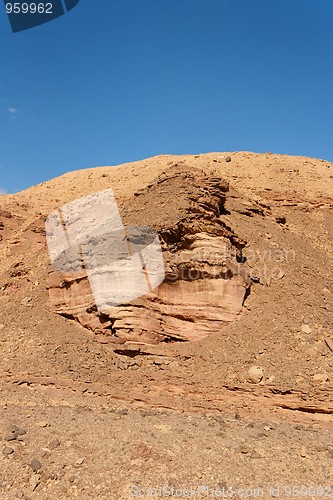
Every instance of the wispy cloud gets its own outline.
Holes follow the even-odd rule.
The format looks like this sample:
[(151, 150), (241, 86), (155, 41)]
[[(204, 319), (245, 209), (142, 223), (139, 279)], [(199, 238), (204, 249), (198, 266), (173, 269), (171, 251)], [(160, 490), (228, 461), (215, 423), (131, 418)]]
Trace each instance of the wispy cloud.
[(9, 115), (11, 119), (16, 119), (17, 113), (18, 113), (17, 108), (13, 106), (8, 106), (6, 110)]
[(0, 187), (0, 196), (3, 195), (7, 194), (7, 193), (4, 189)]

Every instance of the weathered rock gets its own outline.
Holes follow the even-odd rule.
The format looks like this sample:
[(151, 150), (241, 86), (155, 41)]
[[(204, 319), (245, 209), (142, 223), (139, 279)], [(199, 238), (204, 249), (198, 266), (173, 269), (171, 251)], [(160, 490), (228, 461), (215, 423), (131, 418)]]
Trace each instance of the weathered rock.
[(37, 459), (33, 459), (30, 464), (30, 465), (34, 472), (35, 471), (39, 470), (42, 466), (42, 465)]
[(9, 441), (13, 441), (22, 436), (26, 434), (26, 430), (23, 429), (14, 424), (12, 425), (10, 425), (7, 429), (8, 434), (4, 437), (4, 440)]
[(313, 381), (314, 383), (320, 385), (318, 384), (323, 384), (327, 382), (329, 380), (329, 376), (325, 373), (318, 373), (313, 376)]
[(303, 324), (301, 328), (302, 332), (308, 334), (310, 334), (312, 331), (311, 327), (309, 325), (305, 324)]
[(59, 447), (61, 443), (60, 442), (58, 438), (56, 437), (49, 442), (49, 447), (52, 451), (53, 450)]
[(10, 447), (5, 447), (3, 450), (3, 454), (5, 455), (9, 455), (13, 453), (14, 453), (14, 449)]
[(4, 437), (4, 441), (9, 441), (7, 442), (14, 441), (17, 439), (17, 436), (13, 435), (8, 435)]
[(257, 384), (261, 382), (263, 378), (264, 374), (264, 370), (262, 367), (258, 366), (252, 366), (248, 371), (248, 377), (251, 382)]
[(39, 421), (41, 422), (36, 422), (36, 424), (35, 424), (37, 427), (44, 428), (49, 426), (50, 424), (48, 422), (44, 421)]
[[(156, 289), (128, 304), (110, 307), (108, 311), (98, 312), (85, 269), (75, 273), (65, 273), (53, 272), (50, 276), (49, 288), (50, 306), (54, 312), (75, 320), (88, 329), (111, 336), (112, 341), (118, 343), (132, 342), (146, 344), (156, 344), (162, 342), (200, 340), (221, 329), (241, 315), (245, 298), (251, 283), (240, 260), (241, 252), (245, 242), (239, 239), (219, 218), (228, 190), (228, 183), (217, 177), (206, 177), (202, 170), (190, 170), (177, 166), (164, 173), (135, 196), (122, 215), (125, 227), (149, 226), (156, 230), (160, 236), (165, 266), (165, 278), (163, 283)], [(177, 202), (174, 207), (170, 207), (170, 201), (177, 193)], [(76, 266), (74, 261), (70, 265), (74, 270)]]
[(32, 490), (33, 492), (37, 488), (40, 483), (40, 477), (38, 473), (33, 473), (30, 478), (29, 483)]

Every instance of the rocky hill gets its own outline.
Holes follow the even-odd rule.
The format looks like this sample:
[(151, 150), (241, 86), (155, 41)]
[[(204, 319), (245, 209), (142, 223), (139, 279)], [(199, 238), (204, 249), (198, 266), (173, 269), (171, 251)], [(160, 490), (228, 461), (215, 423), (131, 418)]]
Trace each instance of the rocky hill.
[[(131, 485), (152, 486), (201, 484), (237, 487), (262, 484), (266, 489), (273, 483), (329, 486), (332, 469), (333, 357), (332, 297), (333, 167), (328, 161), (303, 157), (238, 152), (177, 156), (165, 155), (115, 167), (101, 167), (73, 172), (13, 195), (0, 196), (0, 316), (2, 409), (1, 416), (3, 439), (1, 498), (36, 498), (132, 498)], [(50, 214), (76, 199), (112, 188), (125, 228), (149, 227), (158, 233), (166, 275), (161, 284), (141, 297), (101, 312), (96, 306), (87, 271), (62, 272), (51, 266), (44, 224)], [(220, 449), (228, 454), (228, 465), (221, 466)], [(190, 445), (195, 447), (190, 460), (183, 453)]]

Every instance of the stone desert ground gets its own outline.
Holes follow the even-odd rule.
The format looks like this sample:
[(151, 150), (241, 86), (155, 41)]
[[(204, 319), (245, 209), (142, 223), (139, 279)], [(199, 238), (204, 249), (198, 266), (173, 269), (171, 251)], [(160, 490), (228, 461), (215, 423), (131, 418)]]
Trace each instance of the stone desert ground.
[[(0, 386), (1, 390), (0, 421), (0, 499), (122, 499), (155, 497), (212, 498), (333, 497), (333, 344), (332, 307), (333, 165), (324, 160), (267, 153), (231, 152), (176, 156), (164, 155), (115, 167), (102, 167), (71, 172), (16, 194), (0, 196)], [(110, 188), (114, 192), (125, 227), (148, 226), (159, 232), (166, 274), (159, 288), (127, 304), (112, 307), (107, 314), (96, 310), (86, 274), (56, 273), (49, 260), (44, 223), (49, 214), (72, 200)]]

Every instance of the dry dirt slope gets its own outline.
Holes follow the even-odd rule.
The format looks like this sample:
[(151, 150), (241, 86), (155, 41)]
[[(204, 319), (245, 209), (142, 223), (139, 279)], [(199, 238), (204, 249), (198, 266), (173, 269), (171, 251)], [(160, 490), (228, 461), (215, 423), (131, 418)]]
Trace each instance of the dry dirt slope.
[[(302, 157), (247, 153), (211, 153), (197, 156), (161, 156), (117, 167), (103, 167), (73, 172), (17, 194), (0, 197), (0, 248), (1, 418), (3, 445), (0, 479), (1, 498), (132, 498), (139, 487), (173, 485), (178, 487), (202, 484), (215, 488), (263, 487), (265, 497), (270, 498), (269, 485), (331, 486), (333, 439), (331, 435), (333, 410), (332, 247), (333, 167), (329, 162)], [(229, 230), (242, 245), (242, 262), (252, 282), (242, 311), (237, 320), (197, 342), (166, 342), (138, 347), (114, 345), (112, 337), (95, 333), (76, 322), (55, 314), (48, 306), (48, 280), (51, 269), (46, 248), (43, 222), (49, 213), (63, 204), (84, 195), (111, 187), (116, 195), (124, 220), (130, 223), (155, 226), (161, 232), (167, 223), (177, 225), (177, 193), (168, 192), (161, 209), (159, 196), (154, 195), (157, 178), (191, 172), (196, 184), (204, 177), (230, 183), (215, 223)], [(264, 369), (263, 381), (254, 385), (248, 378), (248, 369), (257, 364)], [(162, 214), (176, 212), (172, 221), (166, 221)], [(135, 202), (140, 191), (144, 203), (140, 206)], [(13, 425), (27, 432), (22, 436)]]

